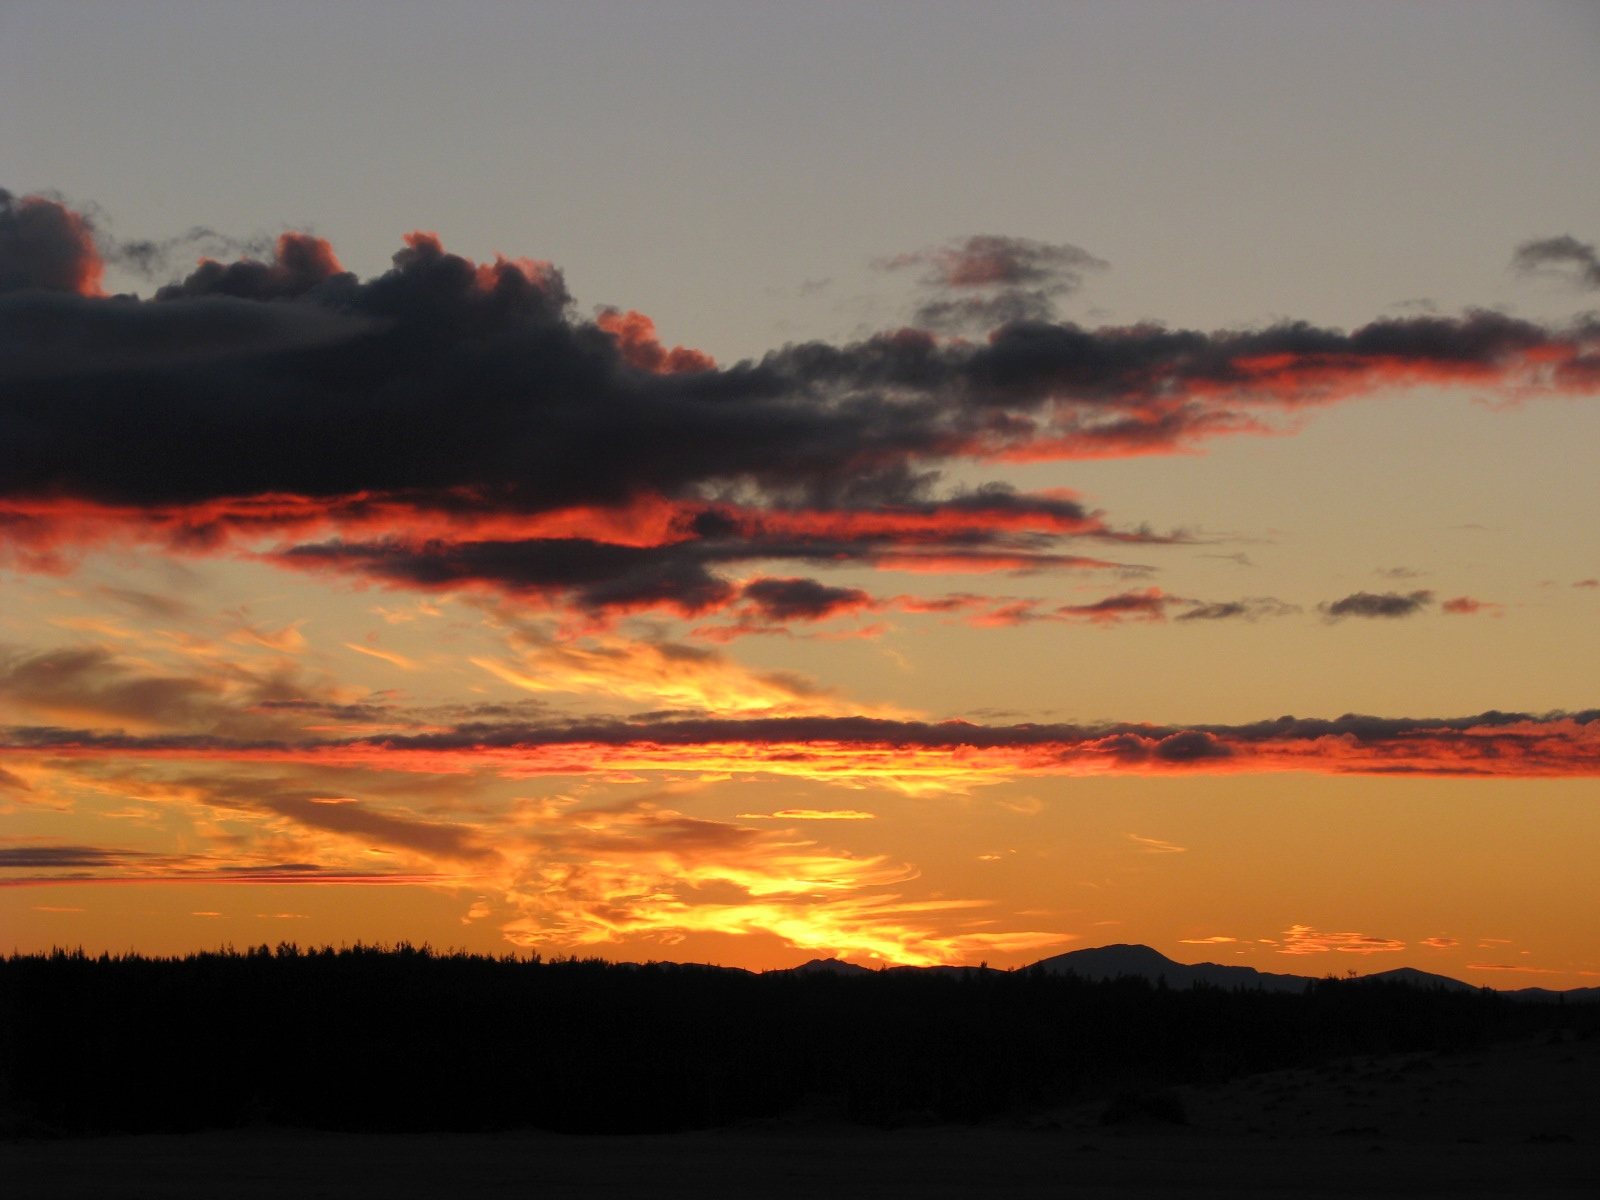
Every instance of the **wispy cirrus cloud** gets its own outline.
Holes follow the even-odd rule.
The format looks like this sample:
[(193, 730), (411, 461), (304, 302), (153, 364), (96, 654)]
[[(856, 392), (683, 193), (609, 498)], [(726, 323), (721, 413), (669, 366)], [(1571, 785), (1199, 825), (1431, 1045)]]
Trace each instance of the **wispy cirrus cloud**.
[(1078, 290), (1087, 274), (1105, 269), (1108, 264), (1084, 250), (1070, 244), (991, 234), (952, 240), (941, 246), (882, 259), (874, 265), (886, 271), (917, 269), (923, 296), (912, 319), (919, 328), (938, 330), (989, 330), (1014, 321), (1047, 321), (1055, 316), (1057, 299)]
[(1513, 259), (1513, 267), (1526, 273), (1547, 272), (1566, 278), (1578, 287), (1587, 290), (1600, 290), (1600, 253), (1593, 244), (1583, 243), (1569, 234), (1541, 239), (1531, 240), (1518, 246)]
[(1364, 955), (1397, 952), (1406, 949), (1407, 943), (1393, 939), (1355, 932), (1324, 932), (1307, 925), (1296, 924), (1284, 932), (1276, 953), (1296, 956), (1334, 952)]

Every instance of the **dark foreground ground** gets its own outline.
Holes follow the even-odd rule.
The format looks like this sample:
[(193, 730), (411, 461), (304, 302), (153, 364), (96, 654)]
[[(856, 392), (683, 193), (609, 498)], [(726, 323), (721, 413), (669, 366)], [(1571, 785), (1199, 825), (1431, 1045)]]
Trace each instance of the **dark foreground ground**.
[(1317, 1068), (1248, 1076), (1210, 1088), (1182, 1088), (970, 1125), (875, 1130), (848, 1126), (821, 1110), (731, 1129), (670, 1135), (576, 1136), (544, 1133), (369, 1135), (262, 1129), (196, 1134), (85, 1138), (0, 1143), (0, 1189), (9, 1200), (264, 1200), (269, 1197), (493, 1198), (638, 1197), (750, 1198), (957, 1197), (1333, 1196), (1594, 1197), (1600, 1194), (1600, 1041), (1554, 1035), (1467, 1051), (1342, 1059)]

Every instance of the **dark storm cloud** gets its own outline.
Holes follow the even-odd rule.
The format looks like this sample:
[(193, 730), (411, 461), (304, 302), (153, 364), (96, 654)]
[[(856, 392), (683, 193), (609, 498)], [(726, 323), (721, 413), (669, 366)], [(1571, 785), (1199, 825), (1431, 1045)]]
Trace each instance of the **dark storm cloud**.
[(610, 334), (572, 318), (560, 274), (538, 264), (477, 266), (414, 234), (388, 274), (358, 282), (316, 238), (286, 234), (271, 263), (208, 264), (152, 301), (13, 291), (0, 306), (0, 496), (67, 495), (118, 504), (199, 503), (232, 496), (398, 494), (440, 506), (536, 511), (577, 504), (617, 504), (644, 492), (676, 496), (740, 484), (774, 495), (878, 503), (926, 486), (929, 471), (948, 458), (1154, 452), (1247, 425), (1240, 404), (1318, 401), (1401, 374), (1409, 383), (1436, 375), (1492, 380), (1535, 350), (1572, 350), (1595, 330), (1559, 332), (1498, 315), (1380, 321), (1349, 334), (1302, 325), (1212, 334), (1145, 327), (1096, 331), (1037, 322), (1006, 325), (985, 345), (941, 345), (923, 334), (891, 334), (848, 345), (800, 344), (722, 369), (659, 376), (627, 365)]
[(97, 294), (103, 267), (88, 220), (51, 199), (37, 196), (14, 197), (10, 192), (0, 187), (0, 294), (29, 290)]
[(273, 260), (267, 262), (245, 259), (226, 264), (212, 260), (203, 261), (184, 281), (160, 288), (155, 296), (158, 301), (221, 295), (250, 300), (279, 300), (300, 297), (325, 284), (331, 284), (330, 290), (345, 290), (357, 286), (355, 277), (344, 272), (327, 241), (302, 233), (287, 233), (277, 238)]
[(1349, 617), (1370, 618), (1399, 618), (1413, 615), (1426, 609), (1433, 601), (1433, 592), (1420, 589), (1407, 594), (1358, 592), (1319, 606), (1320, 610), (1330, 619)]
[[(394, 541), (361, 543), (339, 541), (291, 547), (273, 556), (280, 565), (362, 576), (398, 586), (443, 590), (474, 586), (561, 602), (593, 613), (669, 608), (689, 616), (728, 606), (740, 598), (782, 605), (784, 587), (758, 588), (752, 595), (718, 572), (722, 568), (755, 561), (800, 561), (820, 565), (886, 566), (925, 569), (1023, 572), (1028, 570), (1115, 567), (1122, 564), (1011, 544), (996, 538), (949, 539), (924, 547), (881, 538), (771, 538), (757, 537), (712, 538), (640, 547), (577, 538), (462, 542), (430, 541), (414, 545)], [(853, 592), (816, 585), (824, 594)], [(812, 581), (775, 581), (780, 584), (804, 584)]]
[[(648, 318), (615, 314), (598, 324), (577, 318), (559, 270), (527, 260), (476, 264), (445, 251), (433, 234), (412, 233), (386, 273), (364, 281), (343, 269), (328, 244), (307, 234), (283, 234), (269, 259), (206, 263), (152, 299), (95, 296), (98, 264), (87, 222), (53, 201), (5, 197), (0, 230), (0, 532), (40, 547), (139, 520), (195, 553), (225, 547), (219, 527), (261, 537), (314, 525), (338, 539), (277, 550), (274, 561), (424, 588), (482, 584), (614, 613), (655, 606), (696, 613), (738, 601), (727, 567), (756, 561), (1010, 571), (1108, 564), (1060, 552), (1062, 536), (1162, 542), (1148, 532), (1117, 534), (1071, 498), (984, 489), (938, 500), (939, 471), (954, 460), (1049, 459), (1172, 452), (1227, 433), (1272, 431), (1276, 412), (1382, 388), (1444, 383), (1600, 390), (1600, 325), (1557, 330), (1492, 313), (1382, 320), (1348, 333), (1300, 324), (1210, 333), (1145, 326), (1099, 329), (1012, 319), (981, 343), (953, 343), (910, 329), (842, 345), (799, 343), (723, 368), (680, 347), (696, 369), (663, 374), (638, 353)], [(1005, 238), (972, 238), (911, 259), (948, 301), (989, 303), (1007, 289), (1061, 290), (1099, 263), (1080, 249)], [(714, 505), (735, 496), (746, 517), (705, 509), (644, 547), (598, 533), (554, 537), (473, 523), (578, 509)], [(82, 520), (95, 506), (115, 516)]]
[(741, 592), (741, 599), (752, 605), (760, 616), (770, 621), (819, 620), (839, 612), (862, 608), (872, 602), (869, 594), (862, 589), (829, 586), (808, 578), (782, 578), (768, 577), (755, 580), (745, 585)]
[(1600, 255), (1595, 245), (1581, 242), (1569, 235), (1529, 241), (1518, 246), (1513, 259), (1513, 266), (1525, 272), (1549, 271), (1563, 275), (1582, 288), (1590, 290), (1600, 290)]
[(706, 568), (707, 552), (696, 542), (650, 547), (633, 547), (581, 539), (535, 539), (531, 540), (457, 543), (433, 542), (414, 547), (393, 543), (352, 544), (332, 543), (293, 547), (279, 557), (287, 565), (348, 571), (400, 584), (431, 588), (447, 588), (484, 582), (512, 592), (571, 595), (575, 603), (584, 608), (646, 607), (669, 600), (687, 611), (698, 611), (724, 603), (735, 595), (733, 585)]
[(43, 845), (35, 846), (0, 847), (0, 869), (50, 870), (72, 868), (100, 868), (135, 864), (151, 856), (136, 852), (77, 845)]
[(1234, 751), (1214, 733), (1197, 730), (1187, 730), (1161, 738), (1151, 751), (1156, 758), (1170, 762), (1193, 762), (1231, 757)]

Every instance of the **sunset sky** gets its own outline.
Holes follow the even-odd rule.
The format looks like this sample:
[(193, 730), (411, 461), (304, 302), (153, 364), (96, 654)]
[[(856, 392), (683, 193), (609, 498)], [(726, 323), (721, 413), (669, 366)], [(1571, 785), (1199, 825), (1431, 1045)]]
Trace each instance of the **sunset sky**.
[(1589, 3), (641, 4), (417, 5), (10, 3), (0, 13), (0, 910), (0, 948), (183, 952), (227, 944), (379, 942), (775, 967), (833, 954), (863, 963), (1024, 963), (1077, 947), (1142, 941), (1173, 957), (1317, 975), (1410, 965), (1497, 987), (1600, 984), (1600, 488), (1600, 9)]

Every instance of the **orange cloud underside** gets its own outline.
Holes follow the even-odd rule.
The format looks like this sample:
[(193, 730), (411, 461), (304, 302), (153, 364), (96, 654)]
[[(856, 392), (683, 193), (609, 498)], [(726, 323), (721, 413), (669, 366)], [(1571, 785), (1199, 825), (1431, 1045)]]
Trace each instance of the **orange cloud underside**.
[[(1340, 774), (1410, 774), (1520, 778), (1600, 776), (1600, 722), (1553, 721), (1463, 730), (1423, 730), (1388, 739), (1365, 740), (1349, 735), (1251, 741), (1208, 734), (1199, 754), (1162, 753), (1177, 734), (1119, 734), (1012, 745), (944, 743), (939, 745), (837, 740), (574, 741), (431, 743), (429, 737), (316, 743), (300, 746), (187, 744), (120, 738), (113, 744), (61, 739), (47, 749), (51, 757), (113, 757), (306, 763), (393, 771), (453, 774), (489, 771), (504, 777), (575, 776), (629, 772), (689, 772), (701, 774), (764, 774), (859, 786), (873, 783), (913, 792), (974, 786), (1020, 775), (1078, 775), (1293, 772)], [(0, 754), (38, 756), (37, 746), (0, 746)]]

